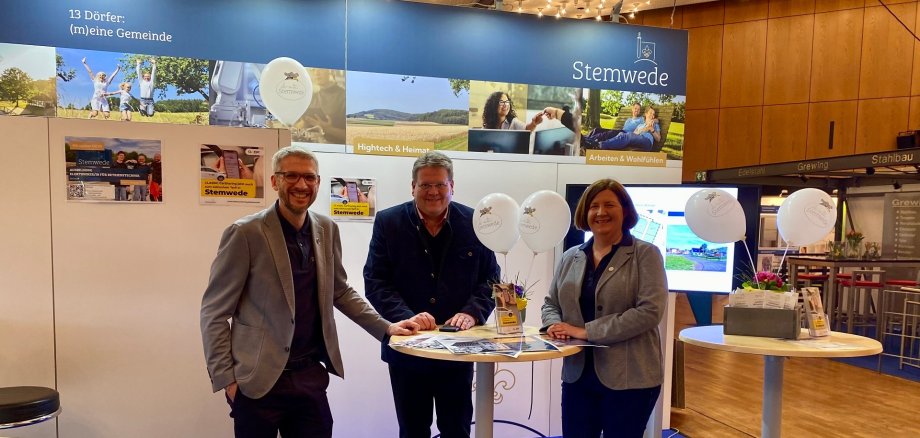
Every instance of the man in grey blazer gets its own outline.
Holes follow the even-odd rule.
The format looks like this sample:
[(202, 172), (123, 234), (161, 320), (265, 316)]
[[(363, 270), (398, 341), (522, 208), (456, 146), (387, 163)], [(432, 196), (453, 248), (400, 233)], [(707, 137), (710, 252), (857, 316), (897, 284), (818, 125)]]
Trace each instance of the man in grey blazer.
[(385, 335), (409, 335), (417, 332), (418, 324), (405, 320), (392, 324), (380, 317), (347, 282), (341, 259), (341, 244), (337, 225), (330, 218), (307, 211), (315, 200), (320, 180), (317, 158), (305, 147), (291, 146), (280, 149), (273, 157), (272, 187), (279, 193), (279, 201), (265, 210), (238, 220), (224, 231), (202, 302), (201, 325), (204, 350), (213, 391), (225, 390), (237, 437), (276, 437), (279, 430), (283, 437), (332, 437), (332, 417), (325, 391), (329, 382), (329, 373), (344, 377), (342, 360), (338, 344), (333, 306), (381, 341)]

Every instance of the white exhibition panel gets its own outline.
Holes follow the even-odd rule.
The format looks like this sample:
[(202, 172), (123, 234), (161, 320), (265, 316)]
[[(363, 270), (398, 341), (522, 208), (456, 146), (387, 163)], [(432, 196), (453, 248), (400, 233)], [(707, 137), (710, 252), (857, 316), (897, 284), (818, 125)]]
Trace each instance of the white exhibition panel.
[[(0, 219), (0, 255), (0, 387), (17, 386), (32, 386), (55, 387), (54, 352), (54, 325), (51, 234), (48, 194), (48, 158), (47, 141), (48, 119), (0, 117), (0, 147), (3, 151), (4, 168), (0, 175), (0, 201), (3, 205)], [(25, 438), (55, 436), (55, 421), (50, 421), (29, 428), (16, 430), (15, 436)]]
[[(264, 146), (268, 155), (290, 140), (286, 131), (56, 119), (0, 118), (5, 148), (16, 164), (0, 175), (0, 194), (6, 205), (23, 213), (5, 216), (3, 237), (0, 330), (29, 333), (29, 337), (0, 336), (0, 385), (40, 385), (59, 389), (64, 412), (55, 422), (18, 430), (14, 437), (231, 436), (233, 426), (222, 394), (211, 394), (201, 346), (198, 317), (201, 297), (222, 230), (236, 219), (261, 207), (198, 205), (200, 144)], [(65, 136), (161, 139), (164, 168), (164, 203), (74, 203), (65, 200), (64, 143)], [(521, 203), (532, 192), (548, 188), (563, 193), (567, 183), (589, 183), (601, 177), (613, 177), (625, 183), (679, 183), (680, 168), (630, 168), (547, 162), (505, 161), (452, 154), (455, 165), (455, 200), (471, 206), (488, 193), (503, 191)], [(332, 378), (329, 395), (335, 421), (336, 437), (395, 436), (397, 428), (386, 366), (380, 359), (379, 343), (346, 318), (336, 314), (347, 379)], [(519, 423), (550, 434), (561, 434), (559, 403), (561, 361), (530, 363), (497, 366), (495, 419)], [(378, 210), (409, 200), (412, 158), (322, 152), (318, 154), (324, 183), (313, 210), (328, 215), (328, 184), (332, 177), (367, 177), (377, 179)], [(352, 285), (363, 295), (362, 272), (372, 229), (370, 222), (341, 221), (343, 260)], [(551, 279), (555, 256), (543, 253), (535, 258), (528, 282), (535, 283), (526, 323), (539, 326), (539, 310)], [(526, 276), (533, 255), (521, 241), (505, 259), (498, 257), (507, 277)], [(533, 436), (517, 426), (496, 425), (496, 437)], [(276, 199), (266, 176), (266, 204)], [(532, 382), (534, 411), (528, 420)], [(359, 412), (362, 421), (349, 421)]]

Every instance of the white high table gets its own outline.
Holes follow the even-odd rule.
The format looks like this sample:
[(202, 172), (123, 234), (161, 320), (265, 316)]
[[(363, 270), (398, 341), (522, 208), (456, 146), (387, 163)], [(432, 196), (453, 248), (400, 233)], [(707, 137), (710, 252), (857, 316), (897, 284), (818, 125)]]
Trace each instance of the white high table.
[(807, 330), (803, 329), (801, 342), (788, 340), (762, 337), (727, 335), (723, 335), (723, 325), (712, 325), (685, 329), (680, 332), (679, 339), (688, 344), (710, 349), (739, 353), (764, 355), (764, 374), (761, 436), (767, 438), (779, 438), (781, 434), (783, 367), (785, 357), (850, 357), (874, 355), (882, 352), (881, 344), (873, 339), (846, 333), (833, 332), (827, 337), (808, 339)]
[[(464, 362), (476, 362), (476, 367), (475, 430), (475, 438), (492, 438), (494, 413), (493, 396), (494, 387), (495, 367), (495, 362), (531, 362), (559, 358), (575, 354), (581, 351), (581, 347), (566, 346), (560, 347), (558, 351), (547, 351), (523, 352), (516, 358), (507, 356), (484, 354), (453, 354), (446, 350), (423, 349), (400, 346), (393, 346), (392, 343), (406, 340), (415, 336), (393, 336), (390, 341), (391, 345), (395, 350), (409, 355), (433, 359)], [(498, 336), (492, 325), (475, 326), (469, 330), (453, 333), (440, 333), (436, 331), (430, 331), (420, 332), (417, 336), (429, 336), (438, 334), (476, 338), (492, 339)], [(525, 327), (525, 335), (539, 335), (538, 329), (531, 327)]]

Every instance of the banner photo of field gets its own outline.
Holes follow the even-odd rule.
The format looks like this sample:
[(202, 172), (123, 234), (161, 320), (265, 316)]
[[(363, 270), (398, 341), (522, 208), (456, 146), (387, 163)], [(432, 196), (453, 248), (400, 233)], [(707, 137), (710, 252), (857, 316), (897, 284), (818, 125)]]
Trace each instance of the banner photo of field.
[(376, 213), (376, 180), (372, 178), (362, 178), (332, 177), (330, 185), (330, 216), (336, 220), (347, 220), (372, 221)]
[(139, 122), (190, 124), (207, 124), (207, 102), (209, 93), (208, 72), (209, 61), (198, 59), (109, 52), (63, 48), (57, 48), (56, 53), (57, 65), (58, 117), (106, 119)]
[(162, 148), (159, 140), (85, 137), (65, 137), (65, 153), (68, 201), (121, 202), (144, 203), (162, 201)]
[[(582, 100), (584, 107), (581, 123), (581, 149), (630, 150), (648, 152), (665, 152), (668, 160), (682, 160), (686, 98), (680, 95), (644, 93), (613, 90), (583, 89)], [(653, 108), (653, 115), (646, 118), (649, 108)]]
[(35, 46), (0, 43), (0, 115), (54, 116), (57, 98), (56, 85), (56, 75), (62, 72), (55, 70), (55, 48)]
[(356, 145), (355, 138), (370, 142), (378, 142), (393, 146), (403, 141), (408, 142), (414, 147), (441, 150), (466, 151), (469, 114), (469, 84), (467, 80), (359, 72), (347, 71), (347, 92), (346, 144)]
[(200, 173), (200, 205), (264, 205), (264, 190), (265, 164), (263, 148), (254, 146), (233, 146), (205, 144), (201, 146)]
[(284, 125), (274, 117), (263, 102), (258, 85), (265, 64), (218, 60), (214, 62), (209, 74), (212, 91), (208, 104), (209, 112), (209, 124), (225, 126), (273, 128), (287, 128), (291, 129), (292, 141), (299, 142), (325, 144), (345, 144), (345, 115), (346, 107), (345, 74), (344, 70), (338, 70), (306, 67), (313, 91), (311, 102), (299, 120), (289, 127)]

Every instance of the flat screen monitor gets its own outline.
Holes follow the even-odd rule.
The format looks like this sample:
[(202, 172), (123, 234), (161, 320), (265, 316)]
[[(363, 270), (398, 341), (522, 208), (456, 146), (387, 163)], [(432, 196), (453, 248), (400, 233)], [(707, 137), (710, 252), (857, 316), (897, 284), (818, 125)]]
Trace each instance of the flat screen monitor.
[(567, 155), (572, 149), (572, 145), (575, 140), (575, 133), (564, 126), (550, 129), (535, 131), (535, 136), (533, 154), (558, 155)]
[(479, 152), (511, 153), (518, 154), (529, 154), (530, 144), (530, 131), (507, 130), (495, 129), (470, 129), (468, 137), (468, 151)]
[[(638, 224), (630, 230), (634, 237), (651, 243), (658, 247), (664, 259), (669, 289), (673, 291), (727, 293), (740, 286), (742, 280), (736, 273), (736, 266), (745, 272), (751, 271), (747, 253), (741, 245), (746, 244), (756, 255), (760, 196), (759, 186), (727, 185), (625, 185), (639, 215)], [(695, 235), (686, 223), (684, 209), (687, 201), (694, 193), (705, 188), (719, 188), (738, 198), (746, 217), (746, 240), (742, 242), (723, 244), (707, 242)], [(571, 184), (566, 187), (566, 198), (573, 213), (582, 194), (589, 185), (583, 184)], [(584, 243), (591, 237), (591, 233), (577, 230), (572, 227), (565, 239), (565, 249)]]

